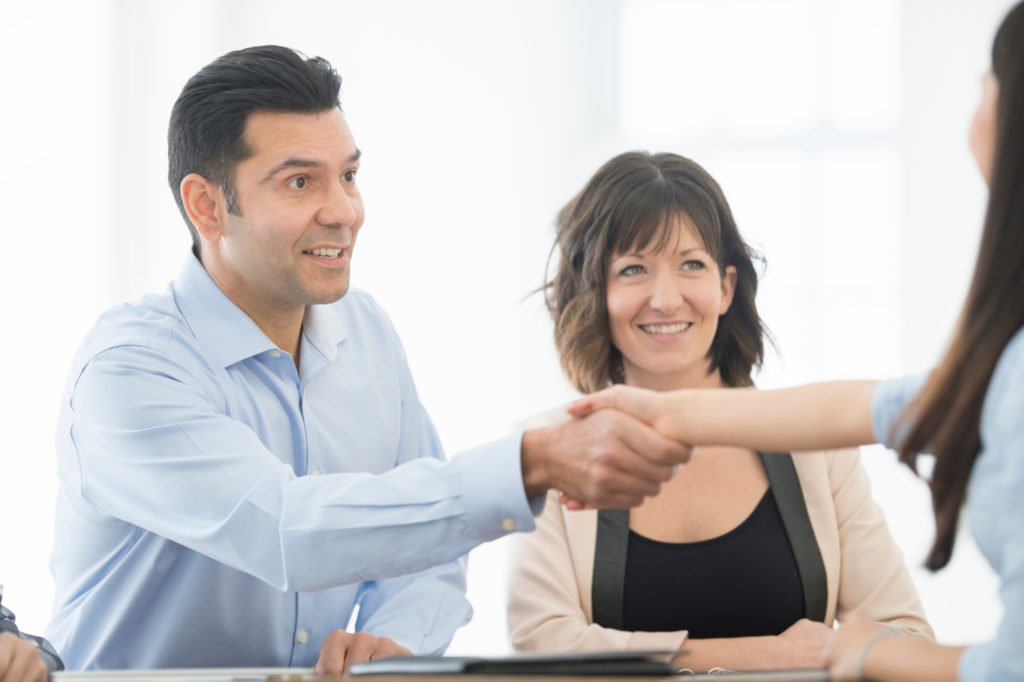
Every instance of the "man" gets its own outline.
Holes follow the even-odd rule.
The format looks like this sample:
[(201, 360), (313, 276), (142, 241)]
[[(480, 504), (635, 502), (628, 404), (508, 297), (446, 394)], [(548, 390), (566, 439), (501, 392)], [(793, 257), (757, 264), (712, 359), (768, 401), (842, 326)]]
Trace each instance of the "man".
[[(640, 423), (609, 410), (556, 428), (518, 434), (466, 452), (446, 464), (435, 432), (418, 398), (399, 340), (385, 314), (366, 293), (348, 290), (350, 263), (364, 213), (356, 181), (361, 156), (338, 104), (340, 78), (327, 62), (273, 46), (232, 52), (206, 66), (186, 84), (172, 111), (169, 132), (169, 182), (195, 244), (169, 291), (106, 312), (85, 339), (71, 366), (57, 430), (60, 489), (53, 569), (57, 585), (56, 610), (48, 634), (70, 669), (139, 667), (312, 666), (336, 673), (370, 657), (441, 652), (472, 612), (464, 596), (464, 555), (477, 544), (532, 527), (549, 487), (596, 506), (633, 507), (657, 490), (689, 452)], [(356, 605), (358, 635), (343, 631)]]

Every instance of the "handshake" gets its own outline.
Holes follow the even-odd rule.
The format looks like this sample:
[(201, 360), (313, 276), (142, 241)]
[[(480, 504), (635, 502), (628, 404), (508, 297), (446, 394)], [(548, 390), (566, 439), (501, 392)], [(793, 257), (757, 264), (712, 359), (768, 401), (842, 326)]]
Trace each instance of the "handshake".
[(558, 425), (527, 431), (522, 438), (522, 475), (527, 496), (532, 497), (549, 489), (560, 490), (563, 504), (571, 509), (596, 508), (629, 508), (639, 506), (645, 498), (659, 494), (661, 485), (671, 479), (675, 467), (688, 461), (693, 451), (692, 445), (682, 443), (674, 427), (670, 402), (676, 394), (662, 393), (622, 386), (616, 386), (586, 397), (567, 408), (573, 418)]

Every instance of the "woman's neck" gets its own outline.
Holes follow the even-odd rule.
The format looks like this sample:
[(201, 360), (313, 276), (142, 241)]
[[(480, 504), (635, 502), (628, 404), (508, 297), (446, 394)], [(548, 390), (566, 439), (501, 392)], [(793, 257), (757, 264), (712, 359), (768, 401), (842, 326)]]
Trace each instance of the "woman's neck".
[(629, 362), (624, 363), (625, 384), (638, 387), (661, 392), (686, 389), (700, 389), (723, 388), (728, 387), (722, 380), (718, 369), (708, 373), (710, 360), (685, 369), (679, 372), (669, 373), (656, 373), (633, 366)]

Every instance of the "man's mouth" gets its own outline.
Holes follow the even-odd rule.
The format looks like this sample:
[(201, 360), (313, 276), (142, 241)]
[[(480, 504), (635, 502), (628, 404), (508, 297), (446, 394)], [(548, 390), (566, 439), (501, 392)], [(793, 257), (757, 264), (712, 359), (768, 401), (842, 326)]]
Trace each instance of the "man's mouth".
[(655, 334), (670, 334), (682, 332), (692, 326), (692, 323), (688, 322), (683, 322), (674, 324), (664, 325), (649, 324), (645, 325), (639, 325), (640, 329), (648, 333)]
[(302, 252), (308, 254), (318, 256), (328, 259), (336, 259), (345, 250), (342, 248), (318, 248), (316, 249), (309, 250)]

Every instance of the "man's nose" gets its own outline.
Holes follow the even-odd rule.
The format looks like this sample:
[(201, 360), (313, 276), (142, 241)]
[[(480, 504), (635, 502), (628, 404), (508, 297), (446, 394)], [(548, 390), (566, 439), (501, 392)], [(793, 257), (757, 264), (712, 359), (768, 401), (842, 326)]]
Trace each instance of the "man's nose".
[(652, 290), (648, 305), (653, 309), (662, 313), (671, 313), (678, 309), (683, 303), (683, 296), (677, 281), (669, 273), (660, 273), (652, 280)]
[(355, 202), (353, 198), (339, 181), (329, 186), (325, 203), (317, 214), (317, 220), (323, 225), (339, 225), (345, 227), (350, 227), (357, 221), (357, 212)]

